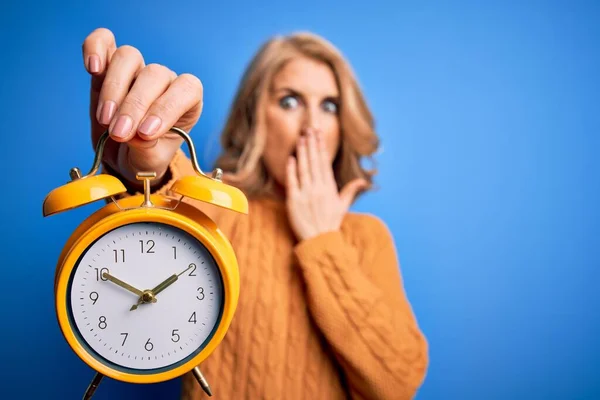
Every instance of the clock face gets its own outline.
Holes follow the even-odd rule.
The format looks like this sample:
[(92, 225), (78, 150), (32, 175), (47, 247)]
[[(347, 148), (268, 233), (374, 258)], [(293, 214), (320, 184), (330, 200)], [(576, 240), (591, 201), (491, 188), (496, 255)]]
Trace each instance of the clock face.
[(200, 351), (216, 329), (220, 319), (223, 303), (223, 287), (220, 271), (206, 247), (191, 235), (175, 227), (159, 223), (132, 223), (108, 232), (93, 243), (82, 256), (73, 270), (68, 291), (69, 295), (70, 317), (83, 344), (91, 349), (97, 359), (123, 370), (153, 370), (168, 367), (175, 367), (188, 360)]

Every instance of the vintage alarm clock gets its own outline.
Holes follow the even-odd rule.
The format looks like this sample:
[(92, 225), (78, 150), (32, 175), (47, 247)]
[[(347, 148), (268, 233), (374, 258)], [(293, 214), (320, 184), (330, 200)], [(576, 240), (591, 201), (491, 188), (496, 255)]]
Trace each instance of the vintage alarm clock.
[(203, 173), (198, 164), (192, 140), (185, 131), (175, 127), (171, 131), (178, 133), (187, 142), (196, 175), (183, 177), (170, 187), (176, 198), (150, 193), (150, 180), (157, 175), (151, 171), (138, 174), (138, 179), (144, 181), (144, 193), (116, 198), (127, 190), (122, 182), (112, 175), (98, 173), (105, 144), (109, 137), (106, 130), (97, 144), (94, 163), (89, 173), (83, 177), (77, 168), (71, 169), (71, 182), (50, 191), (43, 204), (43, 215), (48, 216), (102, 199), (108, 203), (85, 219), (69, 237), (58, 259), (54, 285), (56, 314), (62, 334), (74, 352), (96, 373), (83, 398), (90, 399), (103, 377), (134, 383), (155, 383), (173, 379), (191, 371), (207, 394), (212, 395), (209, 385), (198, 367), (221, 342), (233, 318), (239, 295), (239, 276), (237, 260), (232, 246), (213, 220), (198, 209), (182, 201), (185, 196), (244, 214), (248, 213), (248, 200), (240, 190), (221, 181), (222, 172), (217, 168), (210, 176)]

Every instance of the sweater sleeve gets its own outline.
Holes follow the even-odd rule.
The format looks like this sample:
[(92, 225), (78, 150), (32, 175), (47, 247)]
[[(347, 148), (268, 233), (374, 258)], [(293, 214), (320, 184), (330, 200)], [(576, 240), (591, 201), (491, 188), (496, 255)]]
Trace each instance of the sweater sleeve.
[[(329, 232), (299, 243), (295, 249), (299, 266), (306, 282), (309, 309), (315, 321), (330, 345), (346, 375), (352, 399), (406, 399), (413, 398), (424, 379), (428, 362), (428, 344), (417, 323), (403, 288), (394, 242), (388, 229), (379, 219), (365, 215), (358, 223), (335, 232)], [(351, 239), (353, 235), (361, 236), (358, 240)], [(351, 235), (348, 230), (355, 231)]]

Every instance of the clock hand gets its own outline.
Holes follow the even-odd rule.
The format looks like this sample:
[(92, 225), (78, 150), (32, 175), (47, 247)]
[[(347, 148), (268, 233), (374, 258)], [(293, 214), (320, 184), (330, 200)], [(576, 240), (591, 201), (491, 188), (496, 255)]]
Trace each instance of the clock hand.
[(178, 275), (174, 274), (173, 274), (150, 291), (155, 295), (161, 292), (173, 283), (178, 279)]
[(133, 293), (141, 297), (144, 293), (142, 291), (115, 277), (107, 272), (102, 273), (102, 277)]
[(178, 277), (189, 270), (189, 269), (193, 267), (193, 264), (190, 264), (186, 269), (178, 274), (174, 274), (169, 277), (154, 288), (151, 290), (154, 295), (156, 295), (178, 280)]
[(162, 282), (154, 288), (150, 290), (145, 290), (140, 296), (136, 304), (133, 305), (130, 309), (130, 311), (137, 309), (140, 304), (145, 303), (153, 302), (153, 303), (157, 301), (155, 295), (163, 290), (177, 280), (177, 275), (173, 275)]
[(151, 301), (155, 303), (157, 299), (154, 298), (149, 291), (147, 291), (142, 294), (139, 298), (136, 304), (133, 305), (130, 309), (130, 311), (137, 309), (139, 305), (143, 303), (147, 303)]
[(178, 274), (176, 275), (179, 276), (183, 274), (189, 270), (191, 268), (195, 266), (195, 264), (191, 263), (185, 270)]
[(137, 309), (139, 305), (143, 303), (147, 303), (151, 301), (156, 302), (157, 300), (155, 296), (164, 290), (176, 281), (177, 281), (179, 276), (186, 272), (194, 266), (191, 263), (185, 270), (178, 274), (174, 274), (170, 276), (155, 287), (148, 291), (144, 291), (138, 300), (138, 302), (131, 307), (130, 311)]

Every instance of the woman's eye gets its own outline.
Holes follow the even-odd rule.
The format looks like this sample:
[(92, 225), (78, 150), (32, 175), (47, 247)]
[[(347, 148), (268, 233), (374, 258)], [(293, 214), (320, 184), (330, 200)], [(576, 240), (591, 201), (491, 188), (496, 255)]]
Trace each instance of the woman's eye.
[(337, 114), (338, 108), (337, 104), (335, 102), (331, 101), (325, 101), (322, 106), (324, 110), (325, 111), (329, 113)]
[(295, 97), (291, 96), (285, 96), (280, 100), (280, 104), (282, 108), (286, 109), (290, 109), (294, 108), (298, 106), (298, 101)]

